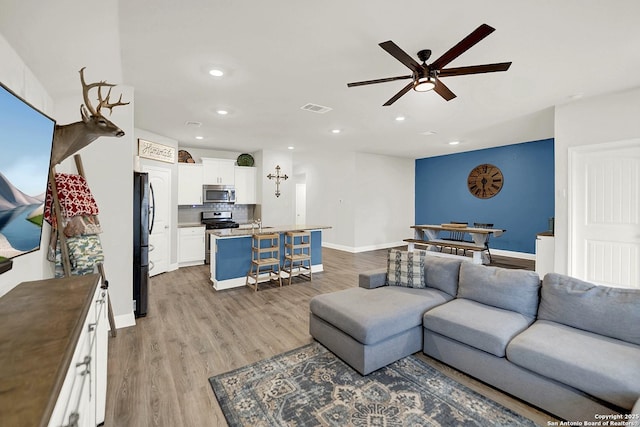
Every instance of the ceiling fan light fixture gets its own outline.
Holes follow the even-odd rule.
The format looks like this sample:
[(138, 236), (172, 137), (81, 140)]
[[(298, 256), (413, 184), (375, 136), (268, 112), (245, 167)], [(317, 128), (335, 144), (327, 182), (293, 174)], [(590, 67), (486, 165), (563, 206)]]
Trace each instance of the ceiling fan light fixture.
[(418, 92), (424, 92), (429, 91), (434, 89), (436, 85), (435, 79), (429, 76), (420, 77), (414, 81), (413, 89)]

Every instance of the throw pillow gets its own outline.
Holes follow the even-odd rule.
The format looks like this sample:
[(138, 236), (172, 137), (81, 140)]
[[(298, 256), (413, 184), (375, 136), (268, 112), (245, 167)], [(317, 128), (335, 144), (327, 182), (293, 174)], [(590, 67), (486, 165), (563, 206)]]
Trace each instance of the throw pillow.
[(424, 271), (426, 251), (417, 251), (411, 252), (392, 249), (388, 253), (388, 263), (387, 278), (389, 286), (399, 286), (417, 288), (425, 288)]

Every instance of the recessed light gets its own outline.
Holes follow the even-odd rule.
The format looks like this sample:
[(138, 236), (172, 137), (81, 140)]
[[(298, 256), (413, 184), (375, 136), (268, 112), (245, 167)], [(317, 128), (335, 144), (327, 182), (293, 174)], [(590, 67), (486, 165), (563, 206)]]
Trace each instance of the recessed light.
[(292, 150), (296, 147), (291, 146), (286, 147), (290, 150)]
[(209, 69), (209, 74), (214, 77), (221, 77), (225, 74), (224, 73), (222, 70), (218, 69), (211, 69), (210, 71)]
[(203, 140), (205, 138), (202, 136), (195, 136), (195, 139), (199, 140)]
[(222, 110), (218, 110), (215, 112), (219, 115), (227, 115), (229, 111), (225, 110), (220, 109)]
[(331, 132), (335, 134), (338, 134), (342, 131), (339, 129), (333, 129)]
[(447, 144), (452, 145), (456, 145), (460, 144), (460, 141), (451, 141)]
[(403, 116), (398, 116), (394, 119), (397, 121), (404, 121), (405, 119), (405, 117)]

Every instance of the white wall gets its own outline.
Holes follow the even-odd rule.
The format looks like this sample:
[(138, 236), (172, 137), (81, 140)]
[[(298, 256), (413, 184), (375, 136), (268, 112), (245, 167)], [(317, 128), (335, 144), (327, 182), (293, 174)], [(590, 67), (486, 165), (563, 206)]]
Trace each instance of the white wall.
[(413, 237), (413, 230), (409, 227), (415, 224), (415, 163), (413, 159), (358, 153), (355, 157), (356, 170), (354, 215), (355, 219), (355, 247), (359, 250), (367, 250), (382, 247), (395, 246), (404, 244), (403, 239)]
[(568, 191), (568, 151), (570, 147), (620, 141), (640, 137), (640, 87), (626, 92), (609, 94), (582, 100), (569, 104), (557, 106), (555, 113), (555, 186), (556, 190), (555, 205), (555, 272), (567, 274), (568, 268)]
[[(53, 101), (45, 89), (20, 57), (0, 33), (0, 81), (13, 91), (31, 104), (51, 117), (54, 117), (53, 106)], [(18, 284), (24, 281), (38, 280), (53, 277), (53, 270), (46, 258), (46, 249), (50, 234), (50, 227), (45, 222), (43, 230), (40, 251), (20, 256), (14, 260), (12, 270), (0, 275), (0, 296), (4, 295)]]
[[(295, 224), (295, 184), (291, 178), (294, 174), (293, 167), (293, 157), (291, 152), (280, 151), (276, 150), (261, 150), (259, 156), (255, 157), (257, 169), (257, 182), (259, 211), (255, 219), (262, 219), (262, 223), (266, 226), (290, 225)], [(280, 175), (287, 175), (289, 179), (280, 181), (280, 196), (276, 198), (275, 193), (276, 188), (275, 179), (268, 179), (267, 175), (276, 173), (275, 167), (280, 165)]]
[(323, 231), (323, 245), (330, 247), (353, 252), (383, 248), (401, 244), (402, 239), (412, 236), (410, 226), (414, 224), (414, 160), (410, 159), (353, 152), (319, 152), (294, 154), (295, 175), (305, 176), (307, 188), (307, 223), (332, 226), (330, 230)]
[[(138, 139), (142, 139), (153, 142), (173, 147), (176, 149), (176, 163), (172, 164), (141, 158), (139, 161), (141, 167), (145, 165), (150, 166), (168, 168), (171, 172), (171, 201), (177, 200), (178, 188), (178, 168), (177, 164), (178, 146), (178, 141), (173, 139), (144, 130), (136, 128), (133, 148), (132, 153), (133, 159), (138, 154)], [(177, 204), (172, 203), (170, 224), (171, 230), (171, 235), (169, 267), (170, 271), (178, 267), (177, 252), (178, 230), (177, 231), (178, 213)]]
[[(114, 90), (114, 94), (123, 94), (122, 99), (131, 105), (115, 107), (109, 119), (126, 133), (122, 138), (101, 137), (78, 152), (84, 165), (87, 182), (99, 208), (99, 217), (103, 231), (100, 236), (105, 258), (105, 272), (109, 282), (111, 303), (118, 328), (135, 324), (132, 303), (133, 223), (132, 219), (133, 207), (133, 166), (132, 147), (135, 143), (134, 120), (134, 91), (130, 87), (119, 85)], [(62, 99), (56, 99), (56, 118), (60, 125), (80, 121), (79, 105), (83, 102), (80, 87), (76, 94)], [(76, 167), (72, 156), (56, 168), (58, 172), (76, 173)], [(90, 81), (103, 79), (93, 71)]]

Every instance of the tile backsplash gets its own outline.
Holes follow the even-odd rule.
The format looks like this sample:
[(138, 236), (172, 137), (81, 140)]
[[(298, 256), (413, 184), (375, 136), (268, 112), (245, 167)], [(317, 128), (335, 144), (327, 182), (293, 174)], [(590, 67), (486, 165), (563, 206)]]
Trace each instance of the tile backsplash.
[(199, 223), (201, 220), (201, 212), (206, 211), (232, 211), (232, 216), (234, 221), (241, 224), (253, 222), (256, 205), (239, 205), (223, 203), (209, 203), (209, 204), (194, 206), (178, 206), (178, 224), (185, 223)]

